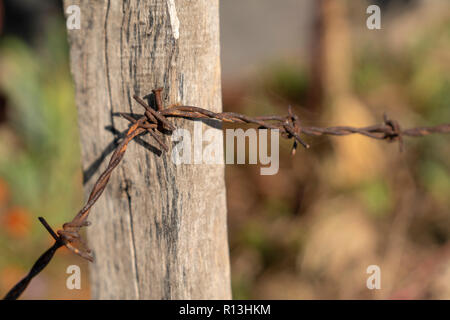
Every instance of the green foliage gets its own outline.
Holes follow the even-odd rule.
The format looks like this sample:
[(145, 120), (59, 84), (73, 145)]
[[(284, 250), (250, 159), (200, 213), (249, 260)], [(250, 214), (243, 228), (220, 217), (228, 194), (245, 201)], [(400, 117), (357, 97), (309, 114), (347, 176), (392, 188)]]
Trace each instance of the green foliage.
[[(7, 211), (10, 206), (21, 206), (29, 212), (32, 229), (28, 238), (22, 239), (11, 239), (7, 237), (0, 240), (3, 254), (0, 260), (0, 265), (19, 259), (22, 265), (29, 266), (31, 260), (36, 258), (33, 254), (17, 253), (17, 243), (13, 246), (6, 246), (6, 242), (10, 243), (23, 241), (28, 244), (27, 249), (29, 253), (42, 251), (43, 243), (48, 243), (46, 232), (37, 221), (37, 216), (43, 216), (56, 228), (75, 214), (82, 201), (80, 162), (76, 109), (74, 103), (74, 92), (68, 62), (68, 50), (65, 34), (64, 20), (60, 19), (51, 19), (39, 45), (32, 47), (16, 37), (4, 37), (0, 43), (0, 91), (7, 97), (8, 123), (0, 134), (0, 178), (6, 181), (10, 189), (11, 199), (3, 210)], [(40, 241), (32, 242), (35, 237)]]

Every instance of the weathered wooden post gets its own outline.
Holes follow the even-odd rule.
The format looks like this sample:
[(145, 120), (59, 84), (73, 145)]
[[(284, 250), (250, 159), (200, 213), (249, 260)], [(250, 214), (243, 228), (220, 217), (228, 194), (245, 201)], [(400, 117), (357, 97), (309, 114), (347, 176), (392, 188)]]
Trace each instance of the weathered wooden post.
[[(96, 255), (90, 270), (93, 298), (107, 299), (231, 299), (229, 263), (226, 223), (226, 203), (223, 165), (192, 164), (176, 165), (171, 160), (170, 152), (159, 155), (149, 148), (132, 142), (119, 168), (113, 174), (106, 190), (91, 212), (88, 234), (89, 245)], [(142, 108), (132, 100), (133, 93), (143, 97), (151, 93), (154, 88), (163, 87), (163, 105), (178, 103), (197, 106), (216, 111), (221, 111), (220, 55), (218, 0), (182, 0), (116, 1), (108, 0), (84, 1), (64, 0), (64, 6), (78, 5), (80, 9), (81, 29), (68, 30), (70, 46), (71, 66), (75, 84), (84, 171), (94, 175), (85, 185), (86, 191), (90, 190), (95, 179), (106, 165), (104, 160), (96, 171), (95, 164), (111, 150), (111, 144), (116, 137), (115, 130), (122, 132), (127, 126), (126, 121), (114, 115), (118, 112), (131, 112), (142, 113)], [(191, 131), (194, 123), (179, 118), (171, 123)], [(168, 135), (165, 140), (172, 150), (173, 144)], [(142, 139), (157, 146), (149, 136)]]

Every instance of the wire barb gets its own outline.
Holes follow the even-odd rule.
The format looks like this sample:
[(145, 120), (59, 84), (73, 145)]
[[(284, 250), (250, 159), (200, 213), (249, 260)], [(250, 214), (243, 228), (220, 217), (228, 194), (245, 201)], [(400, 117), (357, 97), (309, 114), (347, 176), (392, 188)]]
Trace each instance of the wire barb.
[(36, 276), (46, 267), (53, 257), (57, 249), (63, 246), (64, 244), (61, 238), (56, 235), (56, 234), (43, 217), (39, 217), (39, 220), (50, 234), (55, 240), (54, 244), (42, 254), (34, 264), (28, 274), (21, 280), (8, 292), (4, 298), (4, 300), (15, 300), (19, 298), (19, 297), (27, 287), (31, 280)]

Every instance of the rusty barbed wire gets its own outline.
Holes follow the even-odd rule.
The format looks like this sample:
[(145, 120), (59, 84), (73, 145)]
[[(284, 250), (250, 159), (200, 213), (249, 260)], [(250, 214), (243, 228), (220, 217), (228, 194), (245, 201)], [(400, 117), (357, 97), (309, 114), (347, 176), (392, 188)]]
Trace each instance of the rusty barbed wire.
[(57, 249), (64, 245), (60, 238), (55, 234), (44, 218), (40, 217), (39, 218), (40, 221), (55, 240), (55, 243), (46, 251), (42, 254), (34, 264), (31, 269), (29, 273), (10, 290), (4, 298), (4, 300), (16, 300), (22, 293), (26, 288), (32, 279), (46, 267), (53, 257)]
[(43, 217), (39, 217), (40, 221), (55, 240), (54, 245), (41, 255), (32, 267), (29, 273), (8, 292), (4, 299), (17, 299), (27, 287), (30, 281), (48, 265), (57, 249), (64, 246), (76, 254), (89, 261), (94, 261), (90, 250), (82, 239), (80, 233), (81, 228), (91, 225), (87, 220), (91, 209), (103, 192), (107, 185), (113, 171), (123, 158), (130, 141), (144, 133), (149, 133), (161, 148), (165, 151), (170, 150), (163, 140), (163, 134), (170, 134), (177, 128), (169, 122), (168, 118), (176, 117), (188, 119), (213, 119), (224, 122), (254, 124), (260, 128), (278, 130), (283, 138), (293, 139), (292, 154), (294, 155), (299, 144), (306, 148), (310, 146), (302, 139), (301, 135), (314, 136), (321, 136), (326, 135), (341, 136), (353, 134), (360, 134), (374, 139), (399, 142), (400, 150), (402, 150), (403, 136), (418, 137), (436, 133), (450, 133), (450, 124), (443, 124), (431, 127), (420, 127), (402, 130), (398, 122), (390, 119), (384, 114), (384, 122), (380, 124), (361, 128), (346, 126), (339, 126), (324, 128), (309, 126), (302, 126), (297, 115), (295, 115), (289, 105), (287, 116), (264, 116), (252, 117), (232, 112), (225, 112), (217, 113), (197, 107), (191, 106), (174, 105), (164, 109), (162, 105), (161, 93), (162, 88), (152, 90), (155, 98), (155, 110), (148, 105), (145, 101), (136, 95), (132, 97), (145, 109), (144, 114), (136, 118), (134, 114), (118, 113), (132, 123), (126, 134), (113, 153), (106, 169), (99, 177), (93, 187), (87, 202), (83, 208), (79, 211), (72, 221), (63, 224), (62, 229), (55, 233)]

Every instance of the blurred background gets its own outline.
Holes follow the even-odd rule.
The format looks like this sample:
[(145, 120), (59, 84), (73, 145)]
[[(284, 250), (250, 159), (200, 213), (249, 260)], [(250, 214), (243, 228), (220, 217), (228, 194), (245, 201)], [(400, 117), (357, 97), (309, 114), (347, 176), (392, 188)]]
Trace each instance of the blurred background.
[[(256, 165), (227, 165), (226, 173), (233, 294), (235, 299), (450, 299), (450, 136), (435, 136), (405, 140), (405, 150), (400, 154), (397, 145), (357, 136), (306, 138), (311, 145), (309, 150), (298, 150), (295, 158), (290, 155), (290, 142), (281, 140), (279, 173), (273, 176), (261, 176)], [(224, 110), (254, 115), (286, 114), (288, 105), (292, 105), (304, 124), (319, 126), (351, 125), (363, 126), (381, 123), (384, 111), (404, 127), (432, 125), (450, 121), (450, 4), (447, 0), (359, 1), (331, 0), (225, 0), (221, 3), (221, 33)], [(56, 228), (73, 217), (83, 203), (82, 177), (73, 83), (69, 72), (68, 49), (62, 3), (57, 1), (0, 0), (0, 295), (4, 295), (26, 273), (37, 258), (53, 241), (36, 218), (42, 215)], [(50, 264), (30, 285), (23, 295), (24, 299), (90, 299), (87, 263), (64, 248), (59, 250)], [(66, 268), (72, 264), (80, 265), (82, 272), (82, 290), (66, 290)], [(381, 30), (368, 30), (366, 9), (371, 3), (381, 6)], [(370, 264), (381, 267), (381, 290), (368, 290), (366, 269)]]

